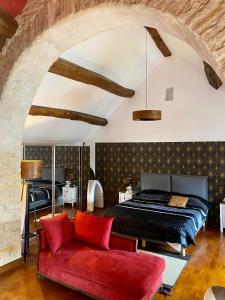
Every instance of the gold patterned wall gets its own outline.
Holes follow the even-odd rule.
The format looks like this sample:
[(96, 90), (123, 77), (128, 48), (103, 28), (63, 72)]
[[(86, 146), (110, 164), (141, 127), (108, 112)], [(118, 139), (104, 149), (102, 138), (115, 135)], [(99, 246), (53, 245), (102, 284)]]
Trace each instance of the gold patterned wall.
[(208, 176), (209, 180), (209, 201), (213, 204), (209, 214), (213, 219), (218, 221), (218, 203), (225, 195), (225, 162), (225, 142), (156, 142), (154, 143), (96, 143), (96, 175), (103, 185), (105, 197), (105, 204), (108, 206), (118, 203), (118, 192), (122, 187), (122, 180), (126, 177), (132, 177), (136, 182), (140, 178), (140, 174), (144, 172), (181, 174), (196, 175), (201, 175)]
[(51, 167), (52, 165), (52, 146), (33, 145), (24, 145), (24, 159), (37, 160), (42, 160), (43, 167)]

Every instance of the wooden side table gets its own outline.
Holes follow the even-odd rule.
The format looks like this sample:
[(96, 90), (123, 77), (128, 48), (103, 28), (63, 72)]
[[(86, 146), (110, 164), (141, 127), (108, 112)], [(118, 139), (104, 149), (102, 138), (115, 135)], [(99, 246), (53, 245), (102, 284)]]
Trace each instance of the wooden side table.
[(64, 187), (62, 188), (63, 200), (63, 206), (64, 204), (64, 203), (68, 203), (72, 204), (72, 208), (76, 202), (78, 198), (78, 187)]
[(225, 228), (225, 202), (221, 202), (220, 205), (220, 231), (223, 232), (223, 228)]

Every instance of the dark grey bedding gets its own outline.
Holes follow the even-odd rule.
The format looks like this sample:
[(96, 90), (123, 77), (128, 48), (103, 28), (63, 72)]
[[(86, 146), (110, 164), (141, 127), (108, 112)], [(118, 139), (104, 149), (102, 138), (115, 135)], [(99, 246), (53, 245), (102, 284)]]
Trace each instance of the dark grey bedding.
[(169, 192), (151, 190), (147, 190), (139, 193), (132, 199), (124, 202), (113, 207), (108, 208), (104, 210), (104, 216), (114, 216), (113, 226), (113, 230), (121, 233), (134, 236), (139, 238), (165, 242), (178, 243), (185, 247), (195, 243), (195, 236), (206, 220), (209, 206), (208, 202), (199, 196), (191, 195), (186, 195), (189, 199), (186, 208), (181, 208), (168, 206), (168, 203), (173, 193)]

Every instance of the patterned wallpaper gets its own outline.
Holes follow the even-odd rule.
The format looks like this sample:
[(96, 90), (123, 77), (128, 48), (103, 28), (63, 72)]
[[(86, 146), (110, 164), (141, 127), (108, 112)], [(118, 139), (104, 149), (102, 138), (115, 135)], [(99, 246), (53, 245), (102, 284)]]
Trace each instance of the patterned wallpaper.
[(140, 177), (140, 173), (144, 172), (165, 173), (200, 175), (207, 175), (209, 178), (209, 201), (213, 204), (210, 213), (210, 221), (214, 222), (218, 222), (219, 215), (218, 208), (218, 204), (219, 200), (225, 197), (225, 142), (156, 142), (154, 143), (96, 143), (96, 175), (103, 185), (105, 197), (105, 205), (108, 206), (118, 203), (118, 192), (122, 187), (122, 179), (128, 177), (132, 177), (137, 182)]
[(43, 167), (51, 167), (52, 165), (52, 146), (43, 146), (25, 145), (24, 148), (24, 159), (31, 160), (42, 160)]
[[(85, 208), (86, 204), (87, 186), (89, 178), (90, 162), (90, 147), (84, 146), (85, 147), (71, 146), (55, 146), (55, 158), (56, 168), (58, 167), (65, 168), (65, 178), (66, 180), (70, 178), (72, 182), (74, 181), (77, 185), (79, 180), (79, 171), (81, 165), (82, 168), (82, 181), (81, 179), (82, 187), (82, 203)], [(41, 159), (43, 162), (43, 167), (52, 167), (52, 146), (26, 145), (25, 146), (24, 154), (26, 159)], [(82, 150), (82, 161), (80, 166), (80, 159), (79, 151), (80, 147)]]
[(57, 167), (61, 168), (65, 168), (65, 179), (75, 183), (76, 184), (78, 184), (79, 180), (79, 173), (80, 165), (79, 160), (80, 162), (79, 155), (79, 147), (67, 146), (56, 146), (55, 149), (55, 159), (56, 169)]

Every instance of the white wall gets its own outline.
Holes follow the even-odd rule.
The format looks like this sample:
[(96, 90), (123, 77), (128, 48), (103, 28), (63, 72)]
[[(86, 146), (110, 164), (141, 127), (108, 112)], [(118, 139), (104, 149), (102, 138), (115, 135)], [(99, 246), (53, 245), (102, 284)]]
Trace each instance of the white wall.
[[(149, 97), (149, 109), (162, 109), (162, 120), (154, 122), (140, 122), (132, 120), (132, 111), (140, 109), (144, 109), (145, 89), (145, 81), (136, 89), (136, 94), (132, 99), (126, 100), (110, 115), (107, 127), (98, 129), (88, 138), (87, 142), (91, 147), (92, 151), (91, 155), (92, 165), (94, 168), (94, 142), (131, 142), (172, 141), (212, 141), (225, 140), (225, 85), (221, 86), (218, 90), (213, 89), (208, 83), (203, 68), (202, 60), (198, 56), (190, 47), (183, 42), (174, 38), (164, 35), (166, 41), (172, 51), (173, 55), (168, 58), (164, 58), (154, 69), (148, 77)], [(174, 101), (164, 101), (165, 97), (165, 90), (169, 87), (174, 87)]]

